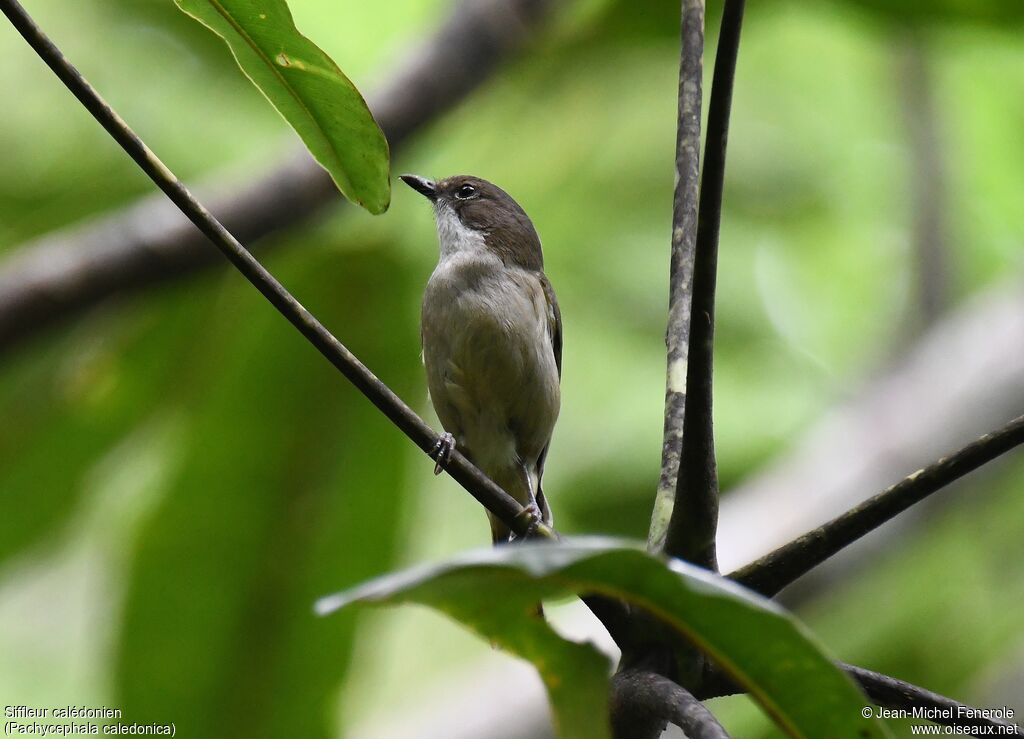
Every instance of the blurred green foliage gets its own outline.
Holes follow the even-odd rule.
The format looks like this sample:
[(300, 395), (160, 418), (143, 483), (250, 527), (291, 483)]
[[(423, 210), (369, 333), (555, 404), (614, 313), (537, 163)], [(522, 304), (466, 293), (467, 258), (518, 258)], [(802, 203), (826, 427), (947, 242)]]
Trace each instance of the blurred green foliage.
[[(340, 582), (355, 583), (391, 566), (400, 532), (395, 526), (407, 477), (400, 465), (371, 463), (399, 434), (350, 388), (325, 396), (323, 390), (337, 381), (333, 369), (246, 285), (233, 280), (209, 307), (208, 318), (182, 350), (178, 408), (190, 418), (176, 473), (168, 480), (163, 500), (136, 539), (117, 663), (121, 700), (129, 714), (148, 720), (177, 716), (182, 732), (197, 736), (330, 736), (327, 712), (305, 709), (293, 715), (280, 706), (326, 706), (345, 672), (351, 648), (352, 619), (339, 628), (310, 617), (312, 600)], [(281, 278), (304, 286), (304, 298), (334, 325), (352, 324), (345, 338), (373, 366), (389, 365), (389, 381), (406, 395), (413, 385), (415, 354), (403, 350), (415, 342), (416, 331), (403, 320), (402, 296), (414, 287), (394, 260), (377, 250), (312, 254), (304, 263), (284, 266)]]
[[(325, 622), (310, 616), (315, 597), (408, 563), (487, 543), (484, 513), (446, 478), (431, 478), (428, 463), (234, 274), (218, 269), (200, 278), (99, 307), (68, 327), (48, 332), (0, 365), (0, 695), (8, 705), (106, 704), (123, 706), (130, 720), (173, 720), (193, 737), (356, 735), (446, 675), (469, 668), (487, 652), (439, 620), (416, 612)], [(748, 8), (733, 115), (719, 279), (716, 421), (722, 478), (726, 486), (752, 473), (890, 354), (913, 310), (909, 158), (896, 56), (911, 24), (931, 63), (948, 176), (953, 293), (957, 300), (1022, 271), (1024, 232), (1024, 48), (1019, 39), (1020, 3), (874, 3), (852, 0), (812, 6), (781, 0)], [(500, 183), (522, 203), (538, 227), (565, 318), (564, 401), (545, 480), (560, 530), (644, 536), (659, 465), (678, 40), (674, 7), (643, 13), (623, 2), (587, 2), (569, 13), (535, 51), (418, 140), (398, 166), (432, 176), (470, 171)], [(997, 478), (974, 478), (954, 495), (970, 496), (926, 526), (908, 531), (879, 573), (819, 597), (806, 612), (811, 625), (842, 658), (907, 675), (965, 700), (988, 703), (991, 676), (1021, 658), (1020, 469), (1007, 467)], [(296, 143), (280, 119), (237, 70), (223, 45), (167, 3), (150, 0), (34, 0), (25, 4), (76, 65), (175, 172), (192, 183), (228, 170), (244, 176), (261, 170)], [(418, 295), (436, 257), (433, 225), (421, 201), (398, 194), (387, 217), (375, 219), (351, 209), (284, 235), (267, 266), (402, 397), (427, 412), (417, 346)], [(1, 23), (0, 250), (150, 193), (149, 184), (6, 25)], [(365, 91), (444, 13), (441, 0), (362, 3), (292, 0), (294, 17)], [(722, 709), (750, 737), (767, 729), (737, 698)]]

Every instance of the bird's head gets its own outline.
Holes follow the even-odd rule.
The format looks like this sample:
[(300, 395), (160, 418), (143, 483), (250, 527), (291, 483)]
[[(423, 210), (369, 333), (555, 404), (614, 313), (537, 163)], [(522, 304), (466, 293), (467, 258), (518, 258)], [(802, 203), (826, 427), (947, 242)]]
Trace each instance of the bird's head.
[(490, 182), (475, 176), (458, 175), (435, 181), (415, 175), (406, 174), (399, 177), (408, 185), (433, 203), (441, 247), (442, 255), (481, 247), (492, 251), (506, 263), (532, 270), (542, 270), (543, 260), (539, 237), (530, 219), (522, 208), (507, 192)]

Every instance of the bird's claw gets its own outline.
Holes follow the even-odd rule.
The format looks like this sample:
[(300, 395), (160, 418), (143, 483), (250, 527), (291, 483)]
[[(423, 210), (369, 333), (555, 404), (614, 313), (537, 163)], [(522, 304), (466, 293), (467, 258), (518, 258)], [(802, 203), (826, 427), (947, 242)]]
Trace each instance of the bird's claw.
[(510, 541), (526, 540), (535, 536), (542, 521), (543, 517), (541, 510), (536, 502), (531, 502), (525, 506), (521, 512), (517, 515), (516, 519), (529, 519), (525, 533), (521, 535), (512, 534)]
[(451, 455), (456, 446), (456, 442), (454, 437), (451, 433), (445, 432), (440, 435), (436, 443), (429, 453), (430, 457), (435, 460), (434, 474), (439, 475), (451, 459)]

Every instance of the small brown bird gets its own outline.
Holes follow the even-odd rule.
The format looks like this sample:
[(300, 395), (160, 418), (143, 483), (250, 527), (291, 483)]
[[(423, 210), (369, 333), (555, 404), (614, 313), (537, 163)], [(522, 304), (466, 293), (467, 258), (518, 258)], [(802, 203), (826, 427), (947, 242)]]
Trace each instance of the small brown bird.
[[(428, 282), (422, 303), (421, 341), (431, 401), (446, 432), (446, 441), (438, 455), (438, 472), (453, 443), (488, 476), (524, 506), (532, 506), (539, 519), (550, 526), (552, 515), (541, 486), (544, 464), (559, 409), (562, 338), (561, 316), (554, 291), (544, 272), (540, 239), (528, 215), (504, 190), (478, 177), (459, 175), (436, 182), (414, 175), (401, 175), (401, 179), (433, 203), (440, 245), (440, 259)], [(503, 523), (489, 514), (494, 544), (508, 542), (511, 532)]]

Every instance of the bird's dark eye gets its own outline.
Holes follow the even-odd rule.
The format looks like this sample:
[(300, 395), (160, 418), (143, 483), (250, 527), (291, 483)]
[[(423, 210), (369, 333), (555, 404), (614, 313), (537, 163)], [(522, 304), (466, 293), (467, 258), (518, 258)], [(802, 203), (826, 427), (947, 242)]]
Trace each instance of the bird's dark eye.
[(476, 194), (476, 189), (471, 185), (467, 183), (460, 186), (455, 193), (456, 198), (461, 199), (467, 199)]

